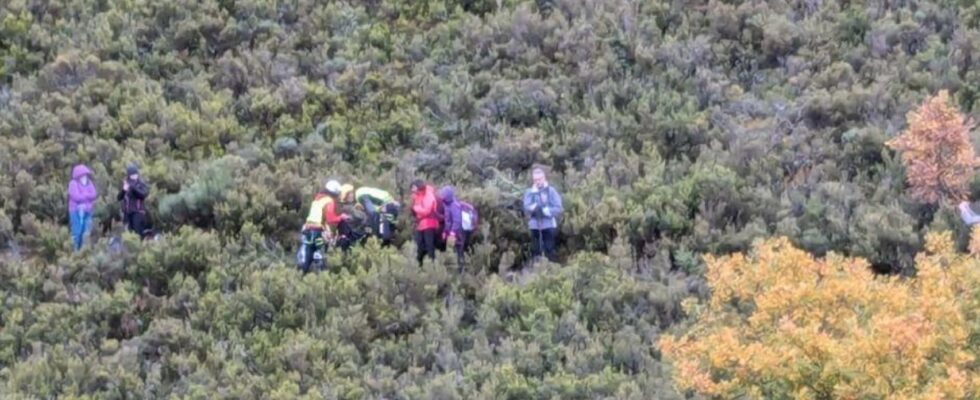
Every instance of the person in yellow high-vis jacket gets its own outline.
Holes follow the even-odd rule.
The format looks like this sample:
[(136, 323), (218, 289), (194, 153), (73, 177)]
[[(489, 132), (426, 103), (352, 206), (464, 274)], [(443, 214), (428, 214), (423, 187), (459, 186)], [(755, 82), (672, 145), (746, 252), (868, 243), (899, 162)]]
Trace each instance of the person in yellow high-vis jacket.
[(331, 236), (332, 228), (337, 226), (343, 221), (350, 218), (347, 214), (338, 214), (337, 207), (341, 190), (341, 184), (335, 180), (331, 180), (326, 183), (325, 188), (317, 193), (312, 203), (302, 231), (304, 251), (305, 256), (301, 268), (304, 273), (309, 272), (313, 262), (314, 254), (320, 250), (326, 251), (326, 242)]
[(381, 241), (382, 245), (390, 245), (394, 237), (394, 224), (400, 210), (400, 205), (389, 192), (377, 188), (367, 187), (361, 187), (354, 190), (352, 185), (344, 185), (341, 197), (343, 204), (355, 204), (367, 214), (368, 222), (372, 233)]

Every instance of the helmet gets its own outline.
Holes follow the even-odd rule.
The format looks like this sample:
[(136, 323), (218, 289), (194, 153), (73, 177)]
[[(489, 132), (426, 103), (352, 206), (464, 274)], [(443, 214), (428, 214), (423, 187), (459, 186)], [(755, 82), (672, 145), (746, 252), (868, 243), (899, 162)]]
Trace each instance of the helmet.
[(349, 184), (345, 184), (341, 186), (340, 187), (340, 198), (342, 201), (345, 200), (348, 193), (353, 193), (354, 189), (353, 185)]
[(341, 184), (336, 180), (330, 180), (326, 183), (325, 187), (326, 191), (334, 195), (339, 195), (341, 191)]

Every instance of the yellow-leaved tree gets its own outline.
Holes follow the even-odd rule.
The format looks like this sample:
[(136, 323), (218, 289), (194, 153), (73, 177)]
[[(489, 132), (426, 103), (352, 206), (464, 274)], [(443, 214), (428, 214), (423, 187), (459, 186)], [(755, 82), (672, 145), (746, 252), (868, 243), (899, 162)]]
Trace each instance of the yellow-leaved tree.
[(685, 334), (661, 338), (659, 348), (674, 367), (674, 381), (680, 389), (719, 398), (792, 399), (954, 399), (980, 398), (980, 374), (977, 370), (976, 350), (978, 298), (980, 294), (980, 260), (954, 251), (950, 233), (927, 235), (926, 251), (916, 257), (918, 273), (915, 278), (875, 276), (865, 260), (832, 254), (819, 260), (793, 246), (786, 238), (772, 239), (753, 246), (752, 253), (706, 258), (712, 297), (705, 305), (691, 300), (684, 305), (696, 321)]
[(908, 128), (903, 134), (885, 143), (891, 148), (902, 152), (901, 157), (906, 169), (906, 177), (912, 197), (925, 203), (934, 204), (949, 201), (964, 201), (968, 193), (968, 187), (974, 168), (977, 164), (975, 152), (970, 140), (969, 133), (974, 126), (973, 122), (966, 119), (950, 101), (948, 93), (942, 90), (937, 95), (928, 99), (917, 109), (908, 113)]

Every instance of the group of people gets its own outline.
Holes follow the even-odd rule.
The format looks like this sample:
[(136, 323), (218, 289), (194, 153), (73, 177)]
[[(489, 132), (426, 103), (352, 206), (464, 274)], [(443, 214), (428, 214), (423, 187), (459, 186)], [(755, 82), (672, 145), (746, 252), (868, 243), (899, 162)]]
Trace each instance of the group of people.
[(451, 186), (445, 186), (437, 193), (432, 185), (427, 184), (420, 180), (411, 183), (412, 203), (412, 211), (415, 222), (415, 240), (417, 248), (417, 260), (421, 266), (425, 257), (435, 260), (436, 249), (454, 248), (457, 258), (459, 269), (463, 268), (465, 259), (464, 255), (471, 243), (478, 221), (478, 214), (473, 206), (456, 198), (455, 189)]
[[(312, 271), (315, 258), (331, 244), (345, 250), (371, 236), (377, 237), (384, 246), (392, 243), (401, 204), (386, 190), (370, 187), (358, 187), (331, 179), (314, 197), (302, 229), (300, 267), (305, 272)], [(443, 186), (438, 192), (434, 186), (421, 180), (411, 182), (411, 212), (414, 222), (414, 239), (417, 249), (417, 260), (421, 266), (425, 258), (435, 259), (437, 250), (454, 249), (460, 270), (464, 267), (466, 254), (472, 243), (479, 219), (476, 207), (459, 199), (453, 186)], [(558, 191), (548, 184), (544, 170), (536, 167), (532, 172), (532, 186), (523, 195), (523, 209), (528, 218), (532, 252), (532, 257), (544, 256), (553, 262), (556, 258), (557, 219), (563, 211), (562, 199)], [(99, 194), (92, 170), (85, 165), (77, 165), (73, 168), (67, 192), (70, 231), (75, 250), (80, 249), (91, 229), (93, 209)], [(129, 165), (116, 197), (120, 203), (122, 220), (128, 230), (144, 238), (152, 232), (148, 227), (146, 203), (151, 189), (141, 177), (137, 165)], [(363, 214), (365, 218), (354, 218), (355, 214)]]
[[(81, 164), (73, 167), (71, 178), (67, 190), (67, 198), (70, 230), (74, 248), (77, 250), (81, 248), (91, 229), (92, 216), (94, 205), (98, 197), (98, 189), (93, 180), (93, 171), (85, 165)], [(117, 196), (117, 200), (121, 205), (122, 219), (127, 229), (145, 238), (149, 232), (146, 215), (145, 202), (149, 194), (149, 185), (141, 179), (138, 167), (134, 164), (127, 167), (126, 173)]]
[[(366, 213), (370, 234), (376, 235), (383, 245), (390, 244), (394, 234), (396, 220), (401, 206), (388, 191), (364, 186), (355, 190), (352, 185), (331, 180), (315, 195), (302, 230), (302, 243), (299, 254), (300, 267), (305, 273), (322, 267), (314, 267), (315, 258), (332, 242), (346, 252), (351, 245), (365, 238), (354, 225), (350, 212), (344, 210), (351, 206)], [(417, 261), (421, 265), (426, 257), (435, 260), (437, 250), (453, 249), (457, 257), (458, 268), (461, 272), (465, 265), (465, 256), (473, 241), (479, 219), (478, 212), (474, 206), (457, 198), (455, 188), (446, 185), (437, 191), (434, 186), (421, 180), (415, 180), (410, 184), (411, 198), (411, 212), (414, 222), (414, 237)], [(561, 194), (548, 183), (544, 169), (536, 168), (532, 172), (532, 186), (523, 195), (523, 206), (531, 236), (532, 257), (544, 256), (555, 262), (558, 219), (563, 210)]]
[[(379, 188), (367, 187), (354, 188), (352, 184), (342, 184), (336, 180), (329, 180), (314, 197), (302, 229), (302, 242), (299, 254), (300, 267), (305, 273), (320, 267), (313, 266), (316, 257), (332, 243), (346, 252), (351, 246), (364, 240), (370, 235), (378, 238), (382, 245), (390, 245), (394, 237), (395, 222), (401, 210), (401, 205), (389, 192)], [(418, 180), (411, 184), (412, 200), (411, 209), (415, 222), (415, 241), (418, 248), (417, 255), (420, 265), (426, 256), (435, 259), (435, 253), (442, 243), (455, 249), (461, 269), (464, 263), (464, 255), (477, 224), (476, 209), (468, 203), (456, 199), (454, 189), (450, 186), (444, 187), (437, 193), (433, 186)], [(358, 211), (364, 212), (366, 218), (356, 218), (352, 215)]]
[(314, 268), (313, 261), (330, 242), (337, 244), (346, 251), (350, 246), (359, 241), (361, 233), (353, 228), (351, 212), (343, 209), (356, 202), (356, 207), (368, 215), (368, 229), (385, 244), (390, 243), (393, 237), (393, 225), (399, 211), (399, 205), (389, 193), (380, 189), (365, 187), (355, 190), (351, 184), (341, 184), (335, 180), (330, 180), (314, 197), (301, 232), (302, 240), (299, 256), (301, 269), (306, 273)]

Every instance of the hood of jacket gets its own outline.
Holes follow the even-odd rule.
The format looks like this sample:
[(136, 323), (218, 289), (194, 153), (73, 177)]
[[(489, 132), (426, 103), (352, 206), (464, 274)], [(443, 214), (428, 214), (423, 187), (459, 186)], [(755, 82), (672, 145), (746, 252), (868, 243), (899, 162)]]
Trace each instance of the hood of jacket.
[(94, 204), (98, 196), (98, 191), (94, 182), (90, 181), (87, 185), (83, 185), (80, 180), (83, 176), (91, 176), (91, 171), (83, 165), (79, 165), (73, 168), (72, 175), (73, 179), (69, 182), (67, 194), (69, 211), (72, 212), (79, 210), (91, 212)]
[(440, 196), (444, 203), (449, 204), (455, 202), (455, 192), (453, 186), (444, 186), (440, 191)]
[(87, 166), (79, 164), (75, 166), (72, 171), (72, 179), (77, 180), (82, 177), (87, 175), (91, 177), (92, 172)]
[(434, 189), (431, 185), (423, 185), (420, 190), (414, 191), (411, 195), (414, 200), (419, 200), (424, 198), (428, 196), (432, 196), (435, 197), (436, 193)]

